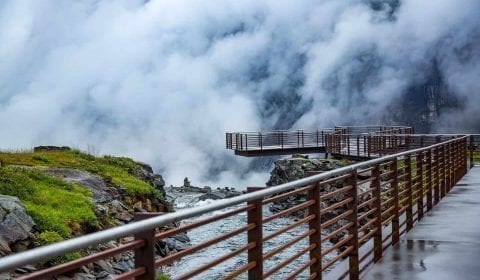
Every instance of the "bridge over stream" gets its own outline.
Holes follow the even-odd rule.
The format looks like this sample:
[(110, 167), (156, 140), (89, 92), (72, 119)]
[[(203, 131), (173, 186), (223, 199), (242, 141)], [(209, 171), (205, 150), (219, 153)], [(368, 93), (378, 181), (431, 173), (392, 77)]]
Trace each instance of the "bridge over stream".
[[(233, 259), (235, 265), (224, 272), (218, 279), (384, 279), (430, 279), (437, 276), (470, 279), (477, 279), (480, 229), (475, 219), (480, 211), (479, 196), (480, 168), (474, 165), (474, 154), (478, 148), (480, 135), (415, 135), (409, 127), (384, 127), (378, 130), (369, 128), (337, 127), (320, 137), (321, 133), (307, 134), (284, 132), (279, 135), (261, 133), (256, 143), (251, 142), (253, 138), (239, 134), (227, 134), (227, 147), (247, 156), (296, 152), (322, 148), (329, 153), (351, 157), (362, 157), (368, 160), (327, 172), (311, 174), (306, 178), (269, 188), (251, 188), (252, 192), (237, 197), (216, 201), (210, 204), (170, 213), (138, 213), (136, 222), (50, 245), (0, 258), (0, 272), (11, 271), (27, 264), (32, 264), (77, 250), (96, 247), (100, 244), (126, 237), (133, 237), (131, 241), (91, 254), (70, 262), (23, 275), (21, 279), (40, 279), (64, 274), (96, 261), (131, 252), (135, 255), (135, 263), (131, 270), (119, 275), (114, 275), (115, 279), (154, 279), (157, 272), (192, 254), (205, 254), (206, 250), (223, 242), (231, 242), (233, 236), (244, 236), (241, 242), (235, 242), (236, 249), (226, 251), (221, 255), (211, 255), (202, 262), (179, 275), (175, 279), (205, 279), (203, 275), (213, 267)], [(183, 250), (162, 257), (155, 255), (155, 242), (210, 224), (227, 223), (229, 218), (238, 215), (244, 217), (242, 225), (212, 233), (210, 238)], [(271, 204), (288, 199), (291, 195), (305, 198), (292, 207), (276, 212), (265, 211)], [(296, 213), (303, 213), (285, 226), (273, 229), (268, 227), (271, 222)], [(296, 245), (298, 250), (281, 259), (278, 254)], [(296, 142), (285, 135), (296, 135)], [(175, 226), (171, 223), (189, 221)], [(326, 204), (333, 197), (335, 202)]]

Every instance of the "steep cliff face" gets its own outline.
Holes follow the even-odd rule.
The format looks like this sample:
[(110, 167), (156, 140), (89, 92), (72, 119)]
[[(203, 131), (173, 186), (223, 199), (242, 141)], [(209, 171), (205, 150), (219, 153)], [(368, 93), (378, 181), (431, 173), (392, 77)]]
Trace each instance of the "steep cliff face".
[(462, 102), (455, 94), (450, 91), (444, 81), (445, 79), (441, 74), (436, 63), (433, 63), (428, 75), (419, 81), (414, 85), (410, 86), (406, 92), (398, 99), (391, 104), (391, 110), (384, 116), (387, 123), (394, 123), (406, 125), (414, 127), (418, 133), (426, 133), (431, 131), (432, 127), (438, 124), (442, 113), (461, 108)]

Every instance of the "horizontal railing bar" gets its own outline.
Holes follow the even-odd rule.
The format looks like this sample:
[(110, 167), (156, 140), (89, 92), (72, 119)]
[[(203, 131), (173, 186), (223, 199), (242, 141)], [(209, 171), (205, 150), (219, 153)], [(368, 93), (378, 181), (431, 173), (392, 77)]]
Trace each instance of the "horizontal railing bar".
[(395, 206), (394, 204), (393, 206), (392, 206), (389, 208), (383, 211), (381, 214), (383, 217), (386, 213), (387, 214), (394, 210)]
[(263, 278), (266, 278), (273, 274), (302, 255), (309, 251), (313, 250), (317, 245), (316, 244), (312, 244), (306, 248), (303, 249), (295, 254), (291, 257), (281, 262), (277, 265), (272, 268), (272, 269), (268, 271), (263, 274)]
[(296, 279), (296, 276), (300, 274), (306, 269), (310, 266), (314, 264), (317, 260), (316, 258), (312, 258), (310, 261), (300, 266), (300, 268), (290, 274), (286, 277), (286, 280)]
[[(375, 222), (377, 219), (378, 218), (373, 218), (373, 219), (369, 221), (365, 224), (361, 226), (358, 230), (359, 233), (362, 232)], [(376, 231), (376, 229), (375, 229), (371, 231)]]
[(323, 265), (322, 264), (322, 269), (325, 270), (329, 267), (334, 263), (336, 262), (347, 255), (348, 254), (353, 250), (353, 246), (349, 246), (343, 251), (335, 257)]
[(358, 181), (357, 184), (357, 185), (361, 185), (366, 183), (369, 182), (370, 182), (376, 179), (375, 177), (369, 177), (369, 178), (362, 180)]
[(200, 243), (194, 246), (167, 256), (155, 261), (155, 267), (159, 267), (170, 263), (184, 256), (198, 251), (208, 247), (221, 241), (225, 240), (241, 233), (255, 228), (255, 224), (252, 223), (232, 231), (223, 234), (213, 239), (206, 241)]
[(339, 228), (334, 231), (331, 232), (327, 235), (323, 237), (322, 237), (321, 241), (322, 243), (325, 242), (338, 234), (344, 230), (346, 230), (352, 226), (353, 226), (354, 223), (352, 222), (350, 222), (346, 224)]
[(344, 199), (344, 200), (333, 204), (328, 207), (325, 208), (320, 210), (321, 215), (323, 215), (331, 211), (341, 207), (353, 201), (353, 198), (346, 198), (348, 199)]
[(307, 192), (315, 187), (314, 185), (308, 185), (310, 186), (303, 187), (289, 192), (285, 193), (263, 200), (262, 203), (263, 205), (271, 203), (299, 193)]
[(253, 205), (247, 205), (247, 206), (236, 209), (217, 215), (204, 219), (197, 221), (187, 225), (185, 225), (162, 232), (155, 235), (155, 240), (160, 240), (178, 233), (184, 232), (193, 228), (199, 227), (219, 220), (225, 218), (232, 216), (236, 214), (254, 209), (256, 207)]
[(242, 266), (236, 270), (225, 276), (223, 279), (234, 279), (239, 275), (255, 267), (256, 266), (256, 262), (254, 261), (252, 262), (250, 262)]
[(312, 199), (304, 202), (288, 209), (278, 212), (267, 217), (261, 222), (266, 223), (267, 223), (271, 221), (280, 217), (282, 217), (294, 212), (304, 209), (316, 203), (316, 201)]
[(330, 219), (331, 220), (325, 221), (325, 222), (321, 224), (321, 228), (326, 228), (337, 222), (342, 219), (345, 218), (353, 213), (353, 211), (351, 210), (347, 210), (347, 211), (335, 217)]
[(351, 172), (355, 170), (398, 158), (399, 157), (410, 155), (426, 151), (461, 140), (467, 139), (469, 136), (463, 136), (429, 146), (390, 155), (347, 166), (276, 186), (255, 192), (231, 198), (216, 201), (210, 204), (182, 210), (116, 227), (104, 230), (72, 239), (14, 254), (1, 258), (0, 263), (0, 272), (4, 272), (23, 265), (34, 263), (80, 249), (101, 243), (120, 238), (147, 230), (163, 226), (173, 222), (198, 216), (203, 214), (259, 199), (300, 187), (316, 183), (329, 178)]
[(27, 275), (17, 278), (20, 280), (25, 280), (46, 278), (61, 274), (83, 266), (93, 262), (107, 258), (130, 250), (134, 250), (142, 247), (146, 244), (144, 240), (136, 240), (128, 243), (93, 254), (65, 263), (61, 264), (48, 268), (33, 272)]
[(337, 195), (348, 191), (354, 188), (352, 187), (354, 186), (350, 185), (345, 187), (344, 187), (328, 193), (320, 196), (320, 200), (325, 200), (329, 198), (333, 197)]
[(372, 198), (359, 204), (358, 203), (357, 209), (361, 209), (366, 206), (376, 201), (377, 199), (376, 197), (372, 197)]
[(395, 218), (395, 214), (393, 214), (387, 218), (386, 219), (382, 221), (382, 226), (387, 225), (389, 223)]
[(267, 260), (268, 259), (287, 248), (305, 238), (313, 234), (316, 234), (316, 230), (312, 229), (308, 231), (307, 231), (300, 235), (283, 244), (282, 245), (275, 248), (263, 255), (263, 260)]
[(358, 238), (358, 242), (361, 243), (362, 243), (369, 238), (373, 236), (373, 234), (377, 233), (374, 231), (370, 231), (370, 232)]
[(262, 240), (262, 242), (265, 242), (279, 235), (299, 226), (304, 223), (308, 222), (314, 219), (316, 215), (312, 214), (308, 216), (285, 227), (284, 227), (269, 235), (265, 236)]
[(192, 270), (188, 273), (182, 275), (175, 279), (189, 279), (194, 276), (206, 270), (207, 269), (217, 265), (241, 253), (246, 250), (252, 249), (255, 245), (256, 247), (255, 242), (253, 242), (248, 243), (248, 244), (238, 248), (233, 251), (218, 258), (211, 262), (201, 266), (193, 270)]
[(114, 276), (114, 279), (117, 280), (128, 280), (135, 279), (135, 277), (141, 276), (145, 274), (146, 272), (146, 268), (144, 267), (138, 267), (140, 268), (135, 268), (128, 271), (119, 275)]
[(368, 217), (368, 215), (370, 215), (374, 213), (374, 212), (378, 210), (376, 209), (378, 208), (374, 207), (373, 208), (359, 216), (358, 215), (358, 219), (356, 220), (360, 221)]
[(349, 241), (353, 238), (353, 234), (350, 234), (345, 237), (341, 239), (341, 240), (325, 250), (326, 251), (322, 251), (322, 255), (327, 255), (334, 250), (338, 249), (339, 248), (343, 245)]

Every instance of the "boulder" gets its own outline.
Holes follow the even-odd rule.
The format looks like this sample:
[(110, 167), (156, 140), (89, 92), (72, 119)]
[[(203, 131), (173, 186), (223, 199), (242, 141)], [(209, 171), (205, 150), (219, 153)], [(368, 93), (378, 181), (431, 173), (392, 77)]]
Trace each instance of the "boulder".
[(67, 151), (71, 150), (71, 148), (67, 146), (37, 146), (35, 147), (34, 148), (34, 152), (48, 152), (63, 151)]
[(28, 239), (32, 236), (32, 230), (35, 224), (30, 216), (27, 214), (25, 209), (18, 198), (16, 197), (4, 195), (0, 195), (0, 255), (5, 255), (11, 252), (11, 245), (17, 242)]
[(57, 177), (70, 182), (76, 183), (92, 191), (94, 201), (97, 203), (103, 203), (114, 200), (110, 190), (104, 181), (100, 176), (93, 174), (89, 172), (76, 169), (66, 168), (50, 168), (46, 170), (46, 174)]

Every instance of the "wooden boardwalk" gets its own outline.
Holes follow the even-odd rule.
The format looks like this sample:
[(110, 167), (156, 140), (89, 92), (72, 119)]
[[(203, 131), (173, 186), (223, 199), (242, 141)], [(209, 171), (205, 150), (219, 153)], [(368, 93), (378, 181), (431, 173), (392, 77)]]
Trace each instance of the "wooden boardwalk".
[(480, 166), (476, 166), (465, 175), (447, 195), (444, 199), (429, 212), (425, 216), (400, 242), (387, 252), (381, 260), (373, 265), (373, 268), (361, 279), (407, 279), (411, 280), (432, 279), (440, 280), (445, 279), (480, 279), (480, 225), (479, 221), (480, 213)]

